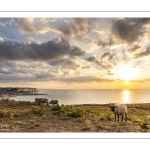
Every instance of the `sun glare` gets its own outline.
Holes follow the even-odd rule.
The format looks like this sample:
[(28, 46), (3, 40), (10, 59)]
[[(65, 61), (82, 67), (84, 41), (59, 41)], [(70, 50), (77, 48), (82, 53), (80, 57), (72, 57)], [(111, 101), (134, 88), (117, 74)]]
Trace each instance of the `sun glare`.
[(122, 92), (122, 102), (125, 103), (131, 103), (132, 99), (131, 101), (131, 92), (129, 90), (125, 90), (123, 91)]
[(125, 81), (128, 81), (132, 80), (137, 79), (138, 75), (138, 71), (137, 68), (133, 68), (132, 66), (128, 65), (120, 64), (122, 65), (117, 66), (114, 71), (114, 73), (115, 77)]

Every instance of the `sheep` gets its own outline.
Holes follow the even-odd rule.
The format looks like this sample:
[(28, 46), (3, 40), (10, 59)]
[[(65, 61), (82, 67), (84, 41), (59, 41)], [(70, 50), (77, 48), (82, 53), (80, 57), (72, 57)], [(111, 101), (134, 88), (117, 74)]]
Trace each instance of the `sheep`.
[(58, 104), (58, 100), (51, 100), (49, 103), (49, 105), (56, 104)]
[(42, 103), (46, 103), (47, 107), (48, 105), (49, 100), (46, 98), (35, 98), (35, 103), (41, 104)]
[(119, 117), (121, 114), (122, 118), (121, 121), (123, 121), (123, 115), (125, 115), (125, 123), (127, 120), (127, 106), (124, 104), (115, 104), (117, 105), (110, 106), (108, 107), (112, 109), (110, 110), (114, 113), (115, 119), (116, 122), (116, 115), (118, 117), (118, 121), (119, 121)]

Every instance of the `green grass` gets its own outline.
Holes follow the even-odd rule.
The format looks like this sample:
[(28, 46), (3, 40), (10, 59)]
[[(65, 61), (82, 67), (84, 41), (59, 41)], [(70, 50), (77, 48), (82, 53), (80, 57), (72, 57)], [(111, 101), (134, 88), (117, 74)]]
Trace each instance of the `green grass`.
[(40, 114), (41, 115), (45, 114), (45, 110), (44, 107), (40, 106), (32, 106), (31, 111), (31, 113), (36, 114)]
[(100, 120), (107, 120), (108, 121), (113, 120), (114, 115), (112, 113), (108, 112), (104, 113), (101, 113), (100, 118)]
[(63, 105), (61, 106), (57, 104), (58, 105), (52, 106), (52, 110), (57, 112), (55, 113), (58, 114), (62, 116), (66, 116), (78, 118), (79, 117), (83, 117), (85, 115), (85, 111), (84, 110), (77, 107), (78, 108), (74, 108), (71, 106), (65, 106)]

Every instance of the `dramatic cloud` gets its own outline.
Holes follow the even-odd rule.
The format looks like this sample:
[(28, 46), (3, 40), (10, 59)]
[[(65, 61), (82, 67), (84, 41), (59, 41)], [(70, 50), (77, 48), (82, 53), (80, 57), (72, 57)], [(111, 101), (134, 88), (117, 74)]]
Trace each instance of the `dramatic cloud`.
[[(122, 72), (124, 76), (123, 68), (126, 69), (126, 65), (133, 66), (139, 69), (137, 83), (142, 79), (146, 79), (150, 73), (150, 63), (149, 59), (150, 53), (150, 49), (149, 44), (150, 38), (149, 34), (150, 30), (150, 18), (0, 18), (0, 83), (11, 82), (24, 82), (29, 84), (35, 81), (35, 85), (40, 85), (41, 82), (44, 82), (48, 85), (43, 85), (43, 87), (50, 86), (49, 82), (56, 84), (56, 88), (63, 88), (58, 85), (63, 85), (73, 83), (78, 83), (73, 85), (72, 88), (76, 88), (80, 82), (83, 86), (84, 83), (90, 87), (90, 82), (96, 82), (91, 85), (95, 88), (100, 87), (98, 82), (103, 82), (104, 86), (111, 81), (114, 83), (114, 87), (116, 82), (123, 83), (123, 78), (116, 76)], [(120, 68), (116, 69), (120, 64), (124, 64)], [(132, 67), (131, 68), (134, 73), (134, 68)], [(115, 83), (114, 79), (118, 79)], [(132, 70), (129, 76), (132, 75)]]
[(150, 47), (147, 47), (146, 51), (139, 53), (135, 54), (135, 58), (139, 58), (143, 57), (148, 56), (150, 55)]
[(127, 43), (131, 43), (135, 41), (140, 37), (138, 36), (142, 36), (145, 33), (144, 26), (145, 25), (149, 23), (150, 21), (150, 19), (148, 18), (123, 18), (125, 19), (121, 19), (114, 21), (114, 22), (112, 26), (112, 32), (115, 36), (116, 37), (122, 41), (120, 42), (126, 41)]
[(81, 36), (85, 34), (89, 31), (89, 20), (86, 18), (74, 18), (72, 24), (70, 26), (66, 27), (62, 27), (61, 26), (60, 31), (64, 34), (69, 38), (76, 36)]
[[(99, 57), (93, 56), (91, 57), (90, 57), (87, 59), (85, 59), (89, 62), (93, 62), (103, 69), (107, 69), (105, 70), (110, 69), (114, 68), (113, 67), (110, 63), (109, 65), (107, 61), (106, 63), (108, 64), (104, 64), (102, 58), (97, 58)], [(108, 52), (108, 53), (102, 55), (103, 57), (104, 59), (104, 57), (108, 57), (108, 60), (113, 59), (110, 57), (114, 57), (109, 55), (112, 54)]]
[(53, 60), (49, 62), (50, 65), (55, 66), (61, 66), (66, 69), (66, 68), (71, 69), (75, 69), (79, 67), (79, 65), (77, 65), (75, 61), (67, 59), (59, 59), (57, 60)]
[(84, 52), (79, 49), (81, 48), (75, 47), (70, 47), (69, 43), (63, 39), (61, 42), (49, 41), (45, 43), (39, 44), (34, 43), (28, 44), (15, 43), (11, 42), (6, 42), (0, 43), (0, 59), (17, 60), (27, 60), (25, 59), (34, 60), (52, 60), (67, 56), (72, 57), (79, 56), (83, 54)]

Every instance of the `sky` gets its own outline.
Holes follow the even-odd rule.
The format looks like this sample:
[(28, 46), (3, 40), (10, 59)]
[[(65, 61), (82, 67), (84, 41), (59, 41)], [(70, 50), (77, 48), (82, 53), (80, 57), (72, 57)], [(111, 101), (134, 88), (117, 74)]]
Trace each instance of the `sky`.
[(1, 17), (0, 20), (0, 87), (30, 87), (56, 89), (141, 89), (139, 88), (145, 89), (150, 88), (150, 18), (139, 18), (137, 17), (133, 18), (129, 17), (125, 18), (92, 17), (70, 18), (72, 17), (60, 18), (37, 17), (35, 18), (7, 18)]

